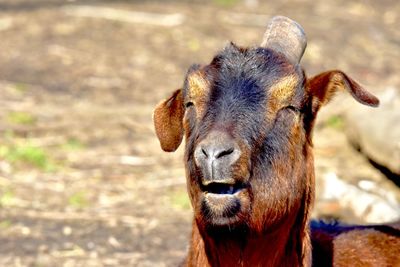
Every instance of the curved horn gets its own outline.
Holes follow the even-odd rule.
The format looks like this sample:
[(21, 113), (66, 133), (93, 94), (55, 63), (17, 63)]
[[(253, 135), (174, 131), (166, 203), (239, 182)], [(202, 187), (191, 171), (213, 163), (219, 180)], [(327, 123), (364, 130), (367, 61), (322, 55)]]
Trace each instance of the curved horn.
[(261, 44), (262, 47), (269, 48), (275, 51), (279, 52), (283, 54), (294, 64), (298, 64), (305, 50), (307, 43), (306, 36), (302, 27), (296, 22), (286, 17), (282, 16), (275, 16), (269, 22)]

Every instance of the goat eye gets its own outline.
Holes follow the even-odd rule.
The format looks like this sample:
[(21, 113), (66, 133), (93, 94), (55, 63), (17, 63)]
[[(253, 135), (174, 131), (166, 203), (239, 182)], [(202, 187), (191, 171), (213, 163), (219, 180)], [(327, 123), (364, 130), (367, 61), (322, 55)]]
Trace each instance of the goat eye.
[(287, 109), (292, 111), (296, 113), (300, 113), (300, 109), (296, 107), (292, 106), (288, 105), (290, 106), (284, 107)]
[(188, 108), (194, 105), (194, 103), (189, 101), (190, 102), (186, 102), (185, 105), (185, 107)]

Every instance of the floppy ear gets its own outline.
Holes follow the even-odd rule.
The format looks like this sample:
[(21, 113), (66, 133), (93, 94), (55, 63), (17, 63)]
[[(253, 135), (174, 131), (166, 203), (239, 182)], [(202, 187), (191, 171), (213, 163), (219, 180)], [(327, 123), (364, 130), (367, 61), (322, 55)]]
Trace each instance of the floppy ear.
[(367, 91), (360, 85), (344, 73), (344, 72), (337, 70), (331, 70), (333, 71), (328, 71), (315, 76), (307, 80), (307, 84), (306, 89), (312, 97), (312, 112), (314, 116), (318, 111), (321, 106), (324, 105), (330, 101), (336, 91), (340, 90), (345, 89), (359, 102), (365, 105), (376, 107), (379, 105), (379, 99)]
[(182, 140), (183, 134), (183, 120), (184, 112), (182, 90), (178, 89), (173, 93), (171, 97), (165, 100), (156, 106), (153, 114), (153, 118), (156, 134), (160, 142), (161, 147), (164, 151), (171, 152), (175, 151), (179, 146)]

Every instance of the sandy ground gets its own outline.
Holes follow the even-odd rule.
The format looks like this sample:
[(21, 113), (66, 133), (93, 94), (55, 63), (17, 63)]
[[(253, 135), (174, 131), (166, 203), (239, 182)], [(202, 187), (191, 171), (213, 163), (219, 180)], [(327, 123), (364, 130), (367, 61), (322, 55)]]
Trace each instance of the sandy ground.
[[(186, 192), (181, 149), (173, 154), (162, 153), (152, 129), (151, 114), (156, 103), (180, 86), (186, 69), (193, 63), (205, 63), (230, 40), (242, 45), (257, 45), (263, 33), (265, 22), (274, 14), (286, 15), (300, 22), (306, 30), (310, 42), (302, 64), (310, 75), (329, 69), (340, 68), (375, 92), (391, 87), (400, 88), (399, 66), (400, 50), (400, 3), (396, 1), (320, 1), (299, 0), (289, 3), (273, 2), (255, 7), (239, 1), (211, 1), (206, 3), (183, 1), (110, 1), (0, 0), (0, 266), (175, 266), (184, 255), (190, 230), (191, 212)], [(341, 95), (322, 113), (315, 135), (316, 167), (317, 177), (332, 171), (351, 183), (365, 178), (377, 181), (389, 190), (396, 190), (364, 157), (351, 148), (344, 137), (342, 121), (339, 115), (353, 102), (348, 95)], [(104, 7), (117, 9), (112, 17), (101, 15)], [(153, 14), (169, 15), (161, 17)]]

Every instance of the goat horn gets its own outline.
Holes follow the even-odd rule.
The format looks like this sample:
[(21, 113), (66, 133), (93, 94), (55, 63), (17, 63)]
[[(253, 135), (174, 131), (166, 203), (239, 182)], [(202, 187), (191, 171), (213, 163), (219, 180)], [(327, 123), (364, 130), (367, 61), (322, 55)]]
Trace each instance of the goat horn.
[(305, 50), (307, 43), (306, 36), (304, 31), (300, 24), (286, 17), (282, 16), (274, 16), (267, 25), (267, 29), (263, 37), (263, 40), (261, 44), (262, 47), (269, 48), (275, 51), (279, 52), (283, 54), (294, 64), (298, 64)]

